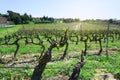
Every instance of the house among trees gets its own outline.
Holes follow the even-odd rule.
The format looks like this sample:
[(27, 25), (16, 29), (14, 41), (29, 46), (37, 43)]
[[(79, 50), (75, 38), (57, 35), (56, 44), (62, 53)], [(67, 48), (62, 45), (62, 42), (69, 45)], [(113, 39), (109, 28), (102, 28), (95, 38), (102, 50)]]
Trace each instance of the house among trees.
[(6, 24), (7, 23), (7, 19), (4, 17), (0, 17), (0, 24)]
[(9, 27), (14, 25), (14, 22), (10, 21), (9, 20), (8, 22), (6, 17), (0, 17), (0, 27)]
[(4, 17), (0, 17), (0, 26), (3, 26), (7, 24), (7, 19)]

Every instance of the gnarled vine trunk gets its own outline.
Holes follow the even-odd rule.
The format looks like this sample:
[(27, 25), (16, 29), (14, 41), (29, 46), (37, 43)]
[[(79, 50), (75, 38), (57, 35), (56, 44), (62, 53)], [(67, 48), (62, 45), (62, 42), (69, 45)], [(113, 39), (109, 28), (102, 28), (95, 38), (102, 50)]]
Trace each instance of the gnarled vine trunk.
[(43, 73), (48, 62), (50, 62), (52, 57), (52, 53), (51, 52), (54, 47), (56, 47), (57, 44), (55, 43), (51, 43), (50, 47), (48, 49), (44, 54), (39, 60), (39, 64), (35, 67), (33, 74), (31, 78), (31, 80), (41, 80), (42, 78), (42, 73)]
[(83, 67), (85, 63), (83, 55), (83, 51), (82, 50), (81, 58), (81, 62), (78, 62), (73, 69), (72, 75), (70, 76), (69, 80), (78, 80), (78, 79), (80, 75), (81, 68)]

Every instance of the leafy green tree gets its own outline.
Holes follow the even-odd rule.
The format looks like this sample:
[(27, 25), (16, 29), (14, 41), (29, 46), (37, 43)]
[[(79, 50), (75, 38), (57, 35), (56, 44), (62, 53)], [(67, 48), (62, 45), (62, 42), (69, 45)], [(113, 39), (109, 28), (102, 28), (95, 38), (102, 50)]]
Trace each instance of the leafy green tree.
[(79, 18), (75, 18), (74, 20), (75, 22), (79, 22), (81, 20)]
[(33, 18), (32, 21), (36, 24), (41, 23), (41, 19), (39, 18)]
[(25, 14), (21, 16), (22, 22), (23, 24), (27, 24), (28, 23), (30, 18), (29, 17), (26, 12)]
[(54, 22), (54, 18), (50, 17), (50, 18), (47, 19), (52, 23)]
[(0, 12), (0, 17), (2, 17), (2, 14)]
[(29, 15), (29, 20), (32, 21), (33, 20), (32, 15)]
[(7, 18), (7, 20), (9, 16), (7, 14), (3, 14), (0, 16)]
[(44, 16), (40, 18), (41, 23), (53, 23), (54, 22), (54, 18), (46, 16)]
[(70, 23), (75, 21), (71, 18), (65, 18), (67, 19), (63, 19), (64, 24), (65, 23)]
[(113, 19), (109, 19), (109, 23), (113, 23), (115, 21)]
[(21, 22), (21, 18), (20, 14), (12, 11), (7, 11), (8, 13), (8, 20), (11, 21), (12, 21), (16, 24), (22, 23)]

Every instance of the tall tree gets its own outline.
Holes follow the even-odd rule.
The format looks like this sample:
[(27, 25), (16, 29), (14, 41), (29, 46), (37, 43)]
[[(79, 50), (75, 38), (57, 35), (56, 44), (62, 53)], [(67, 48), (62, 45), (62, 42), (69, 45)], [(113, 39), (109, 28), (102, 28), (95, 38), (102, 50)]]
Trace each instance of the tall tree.
[(12, 21), (16, 24), (17, 24), (21, 23), (21, 19), (20, 14), (12, 11), (7, 10), (9, 11), (7, 11), (8, 13), (8, 20)]
[(2, 17), (2, 14), (0, 12), (0, 17)]
[(32, 21), (33, 20), (32, 15), (29, 15), (29, 20)]
[(28, 23), (30, 19), (28, 15), (27, 14), (26, 12), (25, 14), (21, 16), (22, 22), (23, 24), (27, 24)]

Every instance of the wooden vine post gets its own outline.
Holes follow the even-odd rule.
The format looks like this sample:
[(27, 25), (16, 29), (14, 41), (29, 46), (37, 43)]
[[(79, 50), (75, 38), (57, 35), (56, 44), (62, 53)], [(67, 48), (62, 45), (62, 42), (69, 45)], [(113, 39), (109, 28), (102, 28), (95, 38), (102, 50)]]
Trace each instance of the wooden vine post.
[(106, 35), (106, 39), (107, 37), (106, 42), (106, 54), (108, 57), (108, 40), (110, 39), (108, 39), (109, 27), (109, 21), (108, 24)]
[(108, 25), (106, 35), (106, 39), (107, 37), (106, 42), (106, 54), (108, 57), (108, 45), (109, 37), (108, 39), (109, 34), (109, 30), (110, 24), (111, 23), (113, 22), (111, 18), (109, 21), (108, 19)]

